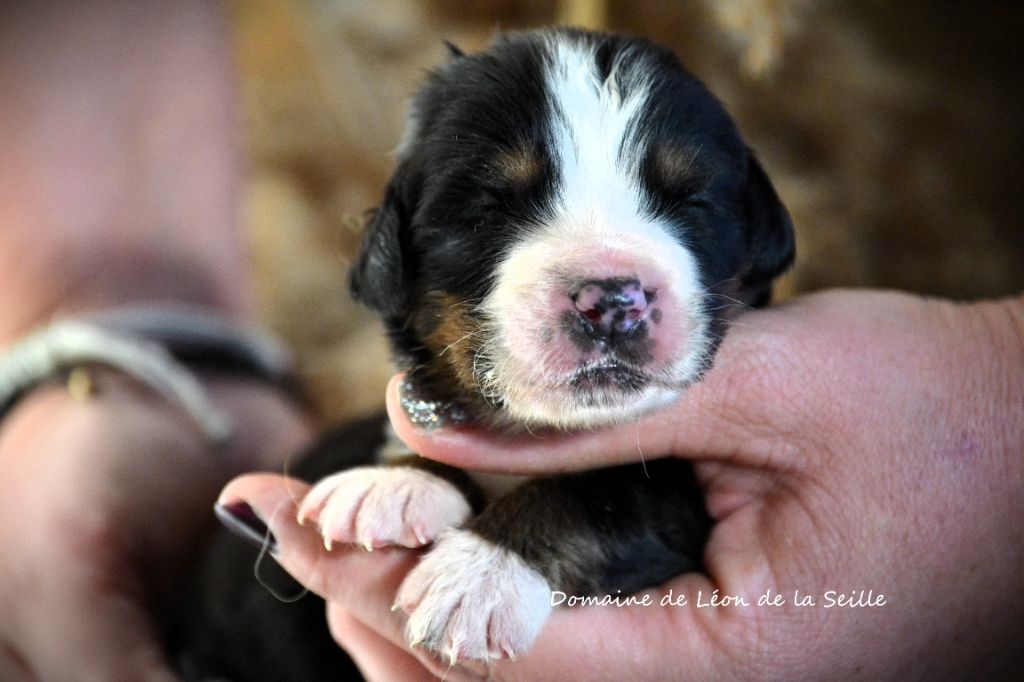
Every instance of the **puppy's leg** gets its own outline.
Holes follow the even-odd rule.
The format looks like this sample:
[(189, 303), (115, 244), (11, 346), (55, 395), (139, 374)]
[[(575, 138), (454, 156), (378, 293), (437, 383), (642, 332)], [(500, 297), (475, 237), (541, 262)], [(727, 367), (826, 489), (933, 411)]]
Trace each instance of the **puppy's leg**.
[(298, 510), (299, 523), (316, 523), (328, 550), (336, 543), (359, 544), (370, 550), (378, 547), (398, 545), (413, 548), (429, 544), (444, 530), (461, 526), (480, 503), (479, 493), (467, 475), (460, 470), (418, 457), (393, 440), (389, 440), (377, 455), (379, 466), (361, 466), (328, 476), (317, 482), (304, 499)]
[(409, 614), (408, 634), (411, 642), (429, 647), (452, 660), (513, 656), (529, 647), (550, 611), (553, 589), (574, 595), (626, 595), (687, 571), (699, 570), (710, 521), (690, 464), (677, 460), (661, 460), (642, 465), (621, 466), (573, 475), (533, 480), (493, 503), (463, 529), (445, 533), (403, 583), (396, 603)]

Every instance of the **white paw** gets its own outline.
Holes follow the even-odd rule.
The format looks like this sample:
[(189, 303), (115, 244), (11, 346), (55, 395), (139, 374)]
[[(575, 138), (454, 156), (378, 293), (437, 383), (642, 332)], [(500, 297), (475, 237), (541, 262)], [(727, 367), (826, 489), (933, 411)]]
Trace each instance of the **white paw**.
[(546, 580), (514, 553), (496, 546), (470, 531), (459, 530), (444, 534), (404, 581), (397, 596), (396, 606), (409, 614), (407, 634), (411, 646), (424, 646), (436, 652), (453, 664), (458, 660), (485, 660), (491, 658), (513, 658), (530, 647), (550, 612), (550, 588)]
[(324, 478), (311, 489), (300, 506), (298, 513), (298, 523), (312, 522), (317, 524), (328, 550), (336, 543), (360, 544), (368, 550), (391, 545), (418, 547), (431, 543), (441, 531), (462, 525), (472, 512), (463, 494), (452, 483), (414, 467), (391, 467), (362, 467), (349, 470)]

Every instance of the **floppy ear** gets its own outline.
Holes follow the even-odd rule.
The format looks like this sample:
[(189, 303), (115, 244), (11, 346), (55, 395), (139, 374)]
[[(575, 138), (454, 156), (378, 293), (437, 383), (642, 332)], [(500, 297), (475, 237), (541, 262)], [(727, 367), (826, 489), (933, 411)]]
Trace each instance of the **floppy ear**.
[(349, 274), (350, 291), (355, 299), (387, 317), (403, 315), (408, 304), (409, 272), (408, 250), (411, 213), (405, 194), (405, 172), (400, 168), (395, 174), (388, 186), (382, 203), (371, 213), (359, 252)]
[(747, 187), (746, 200), (748, 252), (750, 256), (750, 266), (744, 283), (751, 288), (769, 286), (772, 280), (783, 272), (792, 264), (795, 254), (795, 238), (791, 219), (767, 176), (751, 150), (747, 147)]

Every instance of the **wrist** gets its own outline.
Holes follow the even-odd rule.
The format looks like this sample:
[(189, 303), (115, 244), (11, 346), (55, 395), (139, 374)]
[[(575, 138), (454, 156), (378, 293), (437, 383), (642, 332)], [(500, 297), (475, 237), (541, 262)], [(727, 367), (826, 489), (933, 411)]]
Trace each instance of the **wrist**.
[(207, 371), (197, 374), (213, 405), (231, 420), (235, 432), (230, 442), (219, 447), (210, 443), (182, 411), (133, 378), (111, 369), (99, 366), (87, 369), (89, 388), (85, 394), (77, 394), (61, 383), (50, 382), (30, 392), (7, 412), (0, 424), (0, 460), (39, 455), (33, 444), (54, 430), (70, 424), (87, 424), (86, 431), (95, 430), (116, 441), (120, 432), (133, 439), (144, 438), (140, 443), (139, 465), (144, 466), (151, 439), (175, 442), (178, 455), (203, 460), (202, 464), (223, 482), (242, 472), (257, 469), (280, 470), (283, 464), (308, 444), (312, 431), (308, 418), (292, 397), (275, 385), (257, 378)]
[[(79, 319), (61, 320), (41, 328), (6, 349), (0, 357), (0, 418), (23, 398), (37, 392), (37, 388), (65, 381), (70, 388), (85, 386), (95, 408), (104, 404), (105, 391), (121, 397), (131, 388), (134, 396), (162, 402), (161, 408), (172, 410), (191, 421), (192, 430), (216, 450), (228, 473), (275, 464), (301, 446), (308, 431), (301, 413), (299, 392), (293, 378), (289, 353), (273, 336), (253, 328), (238, 325), (207, 309), (156, 303), (143, 306), (112, 308)], [(70, 381), (81, 377), (96, 377), (96, 381)], [(102, 387), (104, 391), (88, 392), (89, 385)]]

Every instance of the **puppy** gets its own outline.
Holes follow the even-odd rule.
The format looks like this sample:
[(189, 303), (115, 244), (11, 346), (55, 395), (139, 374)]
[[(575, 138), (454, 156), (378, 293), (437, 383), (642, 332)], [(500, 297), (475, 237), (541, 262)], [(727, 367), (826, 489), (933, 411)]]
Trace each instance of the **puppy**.
[[(671, 52), (641, 39), (561, 29), (501, 35), (483, 54), (453, 53), (451, 60), (432, 73), (414, 100), (393, 176), (372, 218), (350, 280), (355, 298), (382, 314), (398, 366), (408, 372), (402, 404), (422, 426), (469, 421), (502, 430), (586, 429), (633, 420), (671, 403), (708, 370), (732, 312), (768, 301), (772, 282), (794, 259), (792, 223), (763, 170), (719, 103)], [(346, 463), (374, 461), (320, 479), (300, 505), (299, 520), (317, 527), (329, 549), (338, 545), (429, 547), (401, 587), (396, 602), (408, 615), (408, 640), (452, 661), (516, 656), (528, 650), (549, 614), (553, 590), (575, 595), (629, 594), (687, 571), (699, 570), (710, 521), (689, 465), (673, 458), (556, 477), (495, 482), (423, 460), (393, 440), (375, 453), (346, 454)]]

